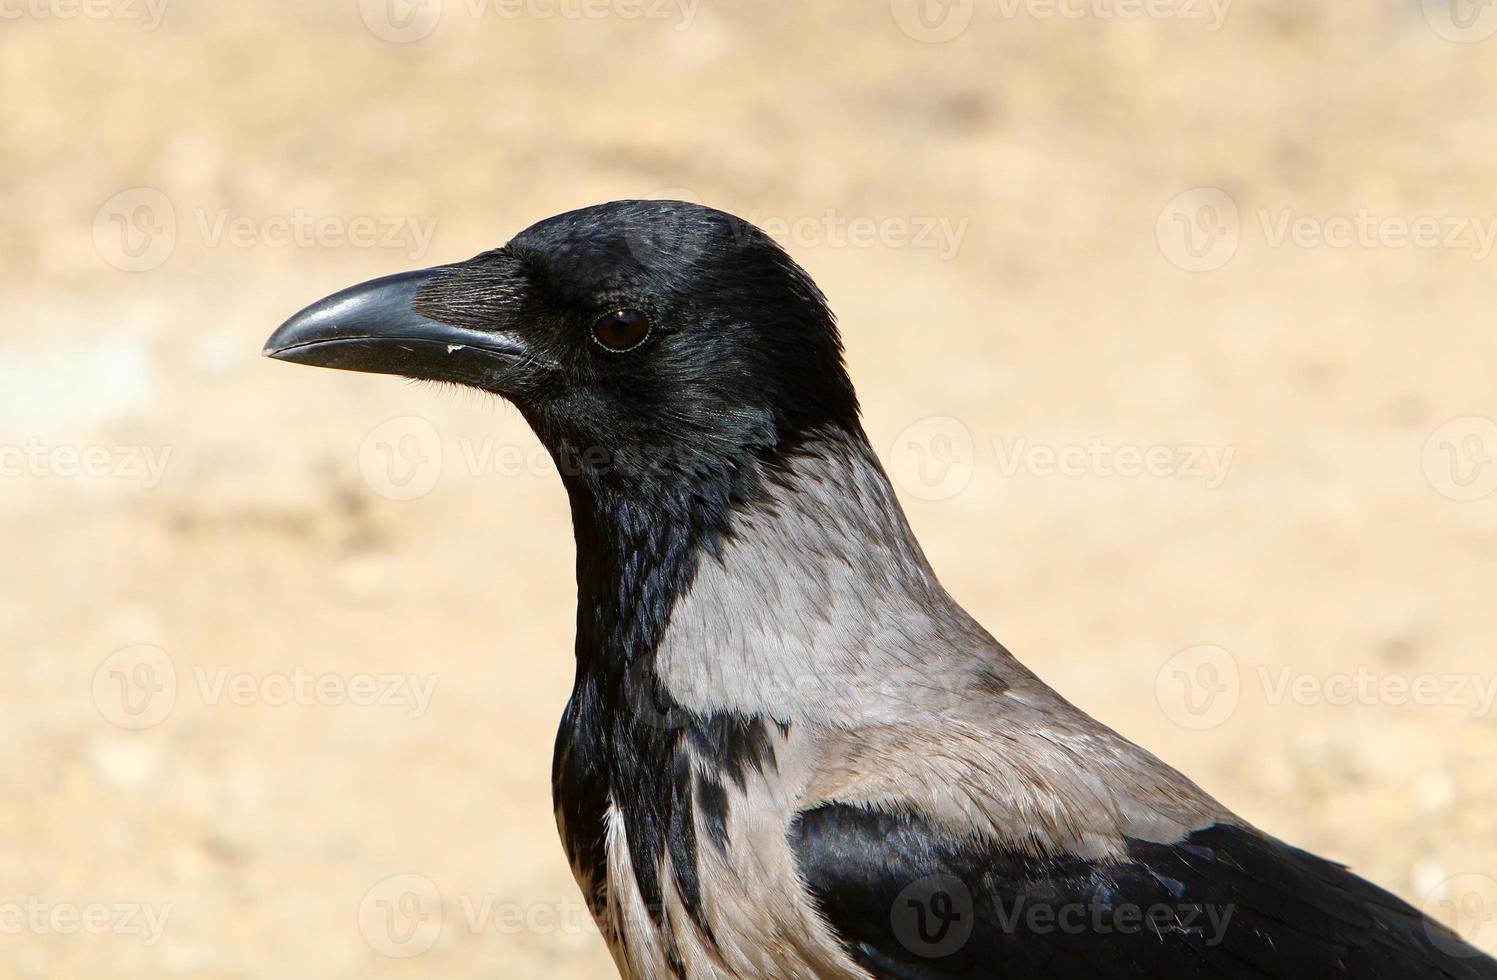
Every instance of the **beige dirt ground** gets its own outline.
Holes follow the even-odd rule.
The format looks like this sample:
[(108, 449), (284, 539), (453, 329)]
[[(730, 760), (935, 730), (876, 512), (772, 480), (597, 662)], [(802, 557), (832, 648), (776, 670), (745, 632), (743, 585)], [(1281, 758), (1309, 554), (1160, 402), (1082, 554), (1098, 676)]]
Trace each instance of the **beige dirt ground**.
[[(1341, 860), (1497, 946), (1497, 724), (1489, 710), (1497, 626), (1497, 452), (1493, 259), (1479, 232), (1497, 217), (1497, 38), (1482, 39), (1492, 8), (1462, 31), (1441, 3), (1241, 1), (1216, 22), (1207, 3), (1165, 3), (1129, 19), (1110, 3), (958, 3), (943, 10), (969, 24), (912, 20), (903, 0), (850, 3), (483, 5), (476, 0), (398, 7), (354, 0), (279, 4), (169, 0), (153, 31), (144, 0), (77, 9), (66, 0), (0, 2), (0, 285), (0, 516), (5, 528), (0, 671), (0, 977), (607, 977), (612, 967), (581, 912), (549, 814), (549, 748), (570, 681), (572, 547), (561, 489), (514, 411), (475, 395), (269, 363), (258, 356), (267, 332), (303, 303), (366, 277), (473, 255), (557, 210), (627, 196), (689, 195), (770, 226), (823, 285), (840, 317), (870, 431), (947, 586), (1023, 659), (1081, 706), (1166, 758), (1264, 829)], [(1153, 446), (1153, 475), (1118, 475)]]

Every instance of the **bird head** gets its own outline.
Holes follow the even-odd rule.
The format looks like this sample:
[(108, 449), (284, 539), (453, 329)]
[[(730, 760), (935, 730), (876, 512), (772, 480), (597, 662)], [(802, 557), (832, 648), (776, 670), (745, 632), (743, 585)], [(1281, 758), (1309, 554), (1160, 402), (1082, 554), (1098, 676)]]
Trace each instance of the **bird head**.
[(638, 200), (603, 204), (548, 218), (519, 233), (507, 245), (454, 264), (384, 277), (343, 290), (304, 309), (279, 328), (267, 342), (266, 355), (295, 363), (464, 384), (513, 401), (568, 475), (593, 483), (647, 489), (652, 484), (735, 467), (749, 457), (770, 457), (819, 429), (857, 430), (856, 398), (842, 362), (840, 339), (824, 298), (807, 274), (762, 231), (724, 212), (684, 202)]

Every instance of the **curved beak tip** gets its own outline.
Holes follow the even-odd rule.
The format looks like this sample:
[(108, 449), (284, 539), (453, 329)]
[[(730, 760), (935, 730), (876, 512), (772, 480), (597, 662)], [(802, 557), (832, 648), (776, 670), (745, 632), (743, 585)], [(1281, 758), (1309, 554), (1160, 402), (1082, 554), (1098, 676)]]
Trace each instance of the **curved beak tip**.
[[(472, 366), (479, 359), (492, 369), (496, 358), (510, 369), (524, 355), (524, 346), (515, 335), (454, 325), (429, 318), (414, 310), (417, 293), (443, 270), (436, 268), (396, 274), (350, 287), (316, 302), (292, 316), (266, 340), (262, 355), (277, 360), (345, 370), (433, 378), (473, 377)], [(463, 365), (455, 365), (450, 359), (454, 352), (463, 352)]]
[(352, 346), (368, 347), (372, 344), (433, 331), (439, 325), (415, 312), (413, 305), (418, 291), (435, 277), (436, 269), (424, 269), (382, 277), (347, 288), (309, 305), (282, 323), (265, 342), (262, 354), (273, 359), (331, 367), (360, 370), (344, 348)]

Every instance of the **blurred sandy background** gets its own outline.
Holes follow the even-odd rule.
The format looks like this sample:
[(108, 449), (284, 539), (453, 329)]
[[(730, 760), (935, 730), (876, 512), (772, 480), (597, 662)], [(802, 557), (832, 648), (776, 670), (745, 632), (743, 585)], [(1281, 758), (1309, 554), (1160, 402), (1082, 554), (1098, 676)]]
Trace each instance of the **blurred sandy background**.
[(1497, 9), (1410, 2), (1007, 0), (743, 4), (657, 0), (211, 2), (204, 0), (0, 0), (0, 467), (4, 541), (0, 674), (0, 975), (23, 977), (612, 977), (577, 897), (550, 817), (549, 753), (572, 673), (572, 546), (562, 490), (515, 412), (484, 397), (263, 361), (260, 343), (285, 316), (329, 291), (379, 274), (469, 257), (550, 213), (617, 197), (690, 196), (765, 224), (819, 280), (839, 313), (870, 432), (945, 583), (1020, 657), (1083, 707), (1165, 757), (1263, 828), (1345, 862), (1497, 948), (1497, 725), (1488, 696), (1497, 673), (1497, 425), (1497, 280), (1486, 230), (1497, 217)]

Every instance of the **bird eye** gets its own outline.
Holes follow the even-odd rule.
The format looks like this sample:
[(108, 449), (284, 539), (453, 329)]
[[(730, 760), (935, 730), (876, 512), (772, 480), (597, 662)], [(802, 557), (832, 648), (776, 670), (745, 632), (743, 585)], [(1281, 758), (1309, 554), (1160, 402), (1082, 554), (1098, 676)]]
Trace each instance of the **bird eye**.
[(592, 334), (595, 341), (607, 349), (616, 352), (623, 352), (638, 346), (646, 339), (650, 331), (650, 320), (642, 313), (636, 310), (622, 309), (605, 314), (596, 321), (592, 329)]

